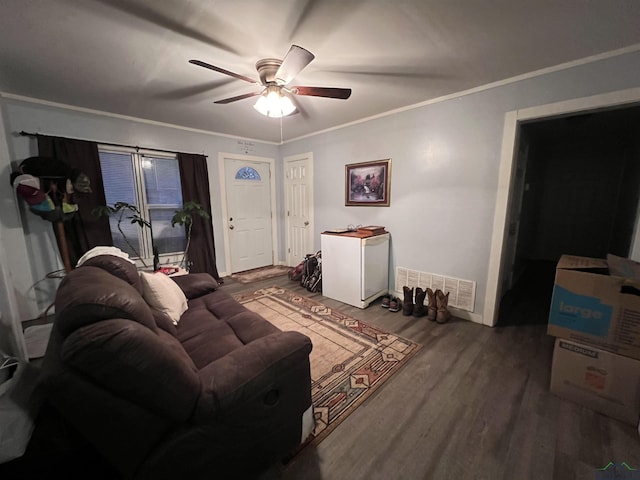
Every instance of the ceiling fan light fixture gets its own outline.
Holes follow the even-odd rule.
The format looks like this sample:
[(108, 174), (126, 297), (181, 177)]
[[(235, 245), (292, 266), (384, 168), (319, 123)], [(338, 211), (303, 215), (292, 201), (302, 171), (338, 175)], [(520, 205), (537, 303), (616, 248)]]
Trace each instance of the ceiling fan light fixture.
[(272, 118), (280, 118), (291, 114), (295, 112), (296, 108), (290, 98), (282, 94), (280, 86), (269, 86), (259, 97), (254, 106), (254, 107), (259, 113)]

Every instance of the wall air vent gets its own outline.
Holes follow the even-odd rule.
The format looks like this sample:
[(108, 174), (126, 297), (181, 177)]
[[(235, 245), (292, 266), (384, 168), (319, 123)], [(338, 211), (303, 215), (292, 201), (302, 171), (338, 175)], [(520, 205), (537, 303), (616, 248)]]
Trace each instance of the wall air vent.
[(448, 305), (452, 307), (470, 312), (474, 311), (476, 284), (474, 281), (466, 280), (413, 270), (401, 267), (396, 267), (395, 284), (395, 292), (403, 292), (403, 286), (415, 287), (419, 287), (423, 289), (430, 288), (433, 290), (439, 289), (446, 293), (450, 291)]

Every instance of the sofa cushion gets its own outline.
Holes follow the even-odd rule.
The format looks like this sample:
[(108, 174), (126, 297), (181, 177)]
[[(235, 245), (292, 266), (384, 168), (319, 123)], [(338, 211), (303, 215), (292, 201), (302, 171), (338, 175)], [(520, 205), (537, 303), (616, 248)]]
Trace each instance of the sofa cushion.
[(222, 290), (217, 290), (204, 296), (189, 300), (189, 308), (198, 309), (204, 309), (208, 311), (218, 319), (225, 320), (234, 316), (238, 313), (248, 310), (244, 306), (237, 301), (231, 296)]
[(143, 290), (143, 297), (150, 307), (167, 315), (175, 325), (177, 325), (183, 313), (187, 310), (188, 306), (186, 297), (178, 285), (165, 274), (159, 273), (140, 272)]
[(218, 283), (210, 274), (204, 273), (193, 273), (193, 274), (174, 276), (170, 277), (181, 289), (184, 293), (187, 299), (193, 299), (214, 291), (218, 289)]
[(183, 315), (176, 329), (178, 338), (198, 369), (261, 337), (281, 331), (259, 315), (249, 310), (223, 291), (218, 290), (203, 296), (189, 301), (189, 309)]
[(82, 265), (100, 268), (123, 280), (134, 287), (139, 293), (142, 293), (142, 286), (137, 268), (130, 260), (111, 254), (102, 254), (100, 255), (90, 257), (83, 261)]
[(132, 320), (145, 326), (153, 331), (157, 330), (156, 323), (149, 307), (140, 294), (133, 286), (102, 269), (94, 266), (83, 265), (67, 274), (61, 283), (56, 294), (55, 306), (56, 310), (56, 321), (63, 336), (83, 326), (103, 320), (114, 318), (120, 318)]
[(175, 337), (177, 332), (176, 329), (176, 325), (172, 321), (166, 314), (152, 308), (151, 309), (156, 325), (161, 329)]
[(177, 327), (177, 338), (198, 369), (202, 368), (217, 359), (245, 345), (239, 339), (231, 327), (225, 322), (217, 319), (207, 314), (206, 316), (201, 313), (196, 315), (189, 309)]

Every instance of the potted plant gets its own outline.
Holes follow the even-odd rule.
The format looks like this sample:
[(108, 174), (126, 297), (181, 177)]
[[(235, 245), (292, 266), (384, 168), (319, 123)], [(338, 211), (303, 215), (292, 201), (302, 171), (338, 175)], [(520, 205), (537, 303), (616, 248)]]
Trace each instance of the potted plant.
[(109, 217), (113, 215), (117, 215), (117, 227), (123, 238), (126, 243), (133, 252), (141, 261), (145, 268), (147, 264), (129, 240), (121, 227), (121, 223), (125, 220), (130, 220), (130, 224), (137, 224), (141, 228), (147, 227), (151, 229), (151, 224), (141, 216), (140, 211), (137, 206), (126, 202), (117, 202), (112, 206), (108, 205), (95, 207), (92, 211), (92, 215), (99, 217)]
[(176, 225), (186, 226), (186, 244), (182, 259), (179, 265), (186, 265), (185, 261), (190, 244), (193, 219), (194, 215), (198, 215), (203, 218), (207, 219), (211, 217), (204, 209), (201, 204), (194, 201), (189, 201), (184, 203), (181, 209), (175, 211), (171, 221), (172, 228)]

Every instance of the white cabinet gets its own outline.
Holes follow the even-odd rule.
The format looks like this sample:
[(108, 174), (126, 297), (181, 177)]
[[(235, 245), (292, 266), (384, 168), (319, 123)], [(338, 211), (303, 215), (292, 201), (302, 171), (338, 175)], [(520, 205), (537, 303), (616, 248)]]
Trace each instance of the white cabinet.
[(322, 295), (361, 308), (366, 308), (372, 301), (388, 292), (389, 256), (389, 243), (390, 237), (389, 233), (372, 236), (363, 236), (352, 232), (344, 234), (322, 233), (321, 238), (322, 266)]

